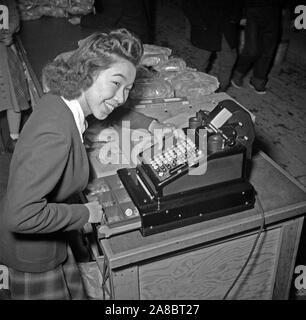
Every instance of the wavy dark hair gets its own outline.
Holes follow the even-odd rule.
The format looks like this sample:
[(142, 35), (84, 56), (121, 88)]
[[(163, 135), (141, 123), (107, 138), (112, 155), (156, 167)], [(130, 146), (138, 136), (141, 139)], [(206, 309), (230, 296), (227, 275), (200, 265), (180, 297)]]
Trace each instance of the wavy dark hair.
[(50, 93), (62, 96), (69, 100), (76, 99), (87, 89), (93, 84), (95, 77), (101, 70), (105, 70), (120, 59), (124, 59), (130, 62), (137, 68), (143, 53), (143, 47), (141, 41), (135, 36), (125, 29), (118, 29), (105, 33), (95, 33), (79, 42), (79, 48), (72, 52), (68, 58), (60, 57), (49, 63), (43, 69), (43, 83), (48, 89)]

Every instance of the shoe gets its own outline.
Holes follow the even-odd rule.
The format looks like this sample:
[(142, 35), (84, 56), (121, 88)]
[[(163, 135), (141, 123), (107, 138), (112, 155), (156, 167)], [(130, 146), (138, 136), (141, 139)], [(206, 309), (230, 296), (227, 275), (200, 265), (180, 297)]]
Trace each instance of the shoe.
[(233, 79), (232, 78), (231, 83), (234, 87), (238, 89), (242, 88), (243, 84), (243, 83), (242, 79)]
[(266, 89), (264, 85), (263, 84), (261, 85), (256, 85), (256, 87), (252, 81), (252, 79), (250, 79), (249, 86), (254, 89), (254, 91), (258, 94), (262, 95), (266, 94)]
[(10, 137), (9, 137), (5, 147), (5, 152), (9, 153), (13, 153), (15, 148), (16, 142), (17, 144), (17, 139), (13, 139)]

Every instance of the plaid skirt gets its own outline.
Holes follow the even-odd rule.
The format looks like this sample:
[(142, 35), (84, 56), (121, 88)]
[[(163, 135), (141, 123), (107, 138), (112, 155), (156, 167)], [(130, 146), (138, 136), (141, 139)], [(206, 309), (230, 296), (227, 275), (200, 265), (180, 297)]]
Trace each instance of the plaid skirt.
[(9, 268), (9, 287), (12, 300), (87, 300), (80, 272), (70, 247), (68, 246), (68, 250), (67, 258), (64, 263), (63, 263), (53, 270), (40, 273), (32, 273), (22, 272)]

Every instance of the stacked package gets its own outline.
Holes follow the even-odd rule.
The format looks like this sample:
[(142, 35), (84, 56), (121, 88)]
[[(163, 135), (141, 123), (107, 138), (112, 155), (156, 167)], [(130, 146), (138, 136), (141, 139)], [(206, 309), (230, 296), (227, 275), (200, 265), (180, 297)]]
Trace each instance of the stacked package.
[(66, 17), (70, 14), (75, 15), (84, 15), (90, 13), (93, 9), (94, 0), (19, 0), (19, 4), (20, 14), (22, 20), (33, 20), (41, 18), (43, 16), (62, 17)]
[(130, 94), (130, 99), (139, 100), (166, 99), (176, 97), (186, 97), (192, 100), (192, 98), (196, 98), (213, 93), (218, 88), (219, 83), (217, 78), (207, 74), (188, 67), (183, 59), (177, 57), (171, 56), (172, 52), (170, 48), (144, 44), (144, 53), (141, 62), (141, 66), (138, 70), (135, 82)]

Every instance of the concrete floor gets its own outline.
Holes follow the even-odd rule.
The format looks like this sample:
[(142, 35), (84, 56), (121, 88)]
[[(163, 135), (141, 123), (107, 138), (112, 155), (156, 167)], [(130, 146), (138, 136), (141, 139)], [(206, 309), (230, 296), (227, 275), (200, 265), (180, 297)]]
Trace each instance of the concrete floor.
[[(257, 142), (264, 151), (290, 174), (298, 180), (302, 185), (306, 186), (306, 129), (305, 125), (306, 113), (306, 62), (304, 65), (306, 54), (306, 29), (301, 32), (292, 32), (290, 44), (287, 54), (287, 59), (273, 68), (267, 87), (267, 95), (257, 95), (247, 84), (248, 78), (243, 89), (230, 88), (227, 93), (256, 115), (256, 128)], [(188, 40), (188, 27), (182, 11), (175, 5), (165, 4), (158, 8), (156, 32), (156, 44), (173, 48), (173, 55), (177, 55), (186, 61), (188, 66), (201, 70), (201, 50), (193, 47)], [(1, 143), (0, 146), (0, 201), (5, 193), (10, 161), (10, 155), (1, 153)], [(7, 125), (4, 117), (1, 113), (1, 126), (6, 141), (7, 133)], [(305, 253), (300, 250), (297, 263), (306, 265)], [(301, 241), (301, 248), (305, 245), (306, 232), (303, 232), (303, 237)]]

